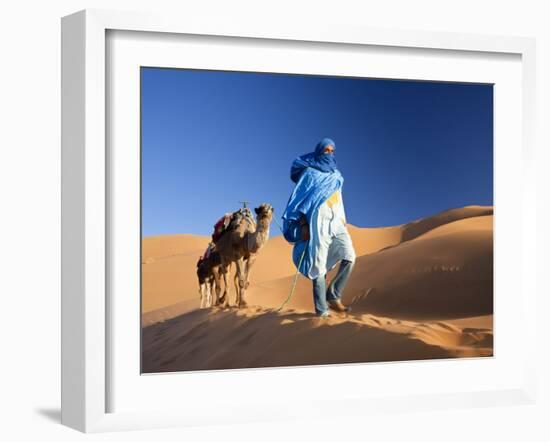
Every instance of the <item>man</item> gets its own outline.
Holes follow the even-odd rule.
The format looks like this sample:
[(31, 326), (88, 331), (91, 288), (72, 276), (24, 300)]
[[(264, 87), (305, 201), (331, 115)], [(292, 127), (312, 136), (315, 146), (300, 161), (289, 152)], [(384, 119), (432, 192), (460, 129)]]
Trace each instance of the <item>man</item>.
[[(290, 197), (283, 215), (283, 229), (285, 238), (290, 242), (294, 243), (293, 260), (299, 271), (313, 281), (313, 294), (315, 311), (318, 316), (329, 317), (329, 308), (338, 312), (346, 312), (350, 310), (341, 300), (345, 286), (353, 268), (356, 256), (351, 239), (346, 227), (346, 220), (341, 191), (343, 182), (343, 178), (337, 167), (335, 157), (335, 142), (328, 138), (324, 138), (317, 144), (315, 151), (301, 156), (294, 160), (291, 169), (291, 179), (296, 185)], [(326, 282), (326, 275), (339, 261), (340, 266), (336, 275), (327, 287)]]

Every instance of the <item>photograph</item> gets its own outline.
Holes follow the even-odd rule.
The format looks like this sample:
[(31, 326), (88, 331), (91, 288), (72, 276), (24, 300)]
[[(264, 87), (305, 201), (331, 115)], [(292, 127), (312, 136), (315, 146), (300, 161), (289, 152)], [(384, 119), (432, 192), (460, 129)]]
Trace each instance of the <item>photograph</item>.
[(140, 208), (141, 286), (141, 374), (213, 370), (244, 369), (493, 357), (494, 283), (493, 261), (494, 191), (494, 84), (284, 73), (228, 71), (141, 66), (140, 71)]

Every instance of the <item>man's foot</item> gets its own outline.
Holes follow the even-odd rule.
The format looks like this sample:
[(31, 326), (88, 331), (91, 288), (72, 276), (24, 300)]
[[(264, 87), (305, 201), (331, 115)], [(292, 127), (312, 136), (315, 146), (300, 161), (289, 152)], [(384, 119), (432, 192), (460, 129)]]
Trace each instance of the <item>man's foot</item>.
[(346, 313), (352, 310), (349, 306), (345, 306), (341, 301), (342, 300), (338, 299), (336, 300), (332, 300), (328, 301), (329, 308), (337, 312)]
[(324, 312), (316, 315), (320, 318), (329, 318), (330, 316), (329, 310)]

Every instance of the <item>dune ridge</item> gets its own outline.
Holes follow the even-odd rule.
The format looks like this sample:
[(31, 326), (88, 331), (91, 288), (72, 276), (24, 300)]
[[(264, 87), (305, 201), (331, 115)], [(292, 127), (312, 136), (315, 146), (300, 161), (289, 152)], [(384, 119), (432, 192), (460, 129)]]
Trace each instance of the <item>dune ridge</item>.
[[(398, 226), (373, 228), (348, 227), (358, 257), (343, 299), (353, 310), (347, 317), (335, 316), (322, 323), (314, 316), (310, 281), (301, 276), (297, 280), (294, 296), (282, 312), (275, 311), (288, 296), (296, 271), (291, 260), (291, 247), (281, 235), (270, 239), (254, 265), (247, 297), (250, 308), (239, 310), (233, 308), (223, 311), (217, 308), (200, 311), (195, 269), (196, 260), (208, 243), (209, 237), (181, 235), (144, 238), (142, 259), (143, 279), (142, 327), (143, 335), (143, 366), (145, 372), (339, 363), (481, 356), (492, 356), (493, 345), (493, 207), (467, 206)], [(234, 301), (234, 290), (231, 284), (230, 301)], [(329, 280), (336, 272), (334, 268), (328, 275)]]
[(342, 317), (336, 316), (326, 320), (317, 318), (310, 312), (291, 309), (280, 312), (259, 307), (250, 307), (245, 309), (222, 309), (195, 310), (162, 323), (158, 323), (143, 329), (143, 372), (150, 373), (176, 371), (295, 366), (342, 363), (399, 361), (492, 355), (492, 334), (490, 330), (482, 328), (463, 329), (454, 325), (441, 322), (418, 323), (368, 315)]
[[(186, 234), (179, 235), (166, 235), (143, 238), (142, 249), (142, 314), (150, 313), (156, 310), (175, 305), (198, 297), (195, 267), (198, 258), (204, 251), (211, 237)], [(470, 219), (469, 224), (461, 226), (459, 230), (472, 230), (476, 222), (475, 217), (492, 216), (493, 208), (484, 206), (468, 206), (443, 212), (426, 219), (391, 227), (363, 228), (347, 224), (358, 258), (400, 245), (407, 241), (421, 237), (430, 232), (436, 232), (441, 226), (450, 225), (456, 221)], [(290, 258), (292, 247), (280, 236), (271, 237), (258, 258), (251, 276), (251, 287), (293, 276), (296, 270)], [(485, 227), (492, 229), (492, 222)], [(274, 261), (278, 265), (271, 265)]]

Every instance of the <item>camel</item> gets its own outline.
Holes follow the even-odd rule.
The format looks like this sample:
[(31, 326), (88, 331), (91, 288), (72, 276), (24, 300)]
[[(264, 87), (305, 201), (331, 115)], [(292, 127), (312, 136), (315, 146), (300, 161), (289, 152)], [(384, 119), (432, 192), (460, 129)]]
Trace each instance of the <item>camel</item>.
[(199, 283), (200, 308), (207, 308), (212, 306), (212, 294), (215, 287), (216, 292), (216, 300), (214, 304), (218, 304), (219, 295), (221, 290), (218, 284), (219, 280), (218, 274), (220, 270), (221, 262), (219, 253), (212, 249), (206, 252), (206, 257), (201, 257), (197, 264), (197, 275)]
[(256, 221), (254, 221), (248, 209), (244, 209), (245, 216), (241, 216), (237, 221), (235, 226), (226, 231), (216, 243), (216, 250), (220, 256), (221, 264), (217, 273), (216, 285), (220, 285), (220, 279), (223, 275), (224, 285), (224, 292), (219, 301), (225, 309), (229, 304), (227, 289), (227, 274), (232, 262), (236, 264), (235, 284), (236, 292), (236, 307), (246, 307), (245, 291), (248, 287), (251, 267), (254, 263), (261, 248), (267, 243), (269, 236), (269, 229), (274, 209), (270, 204), (265, 203), (254, 209), (256, 214)]

